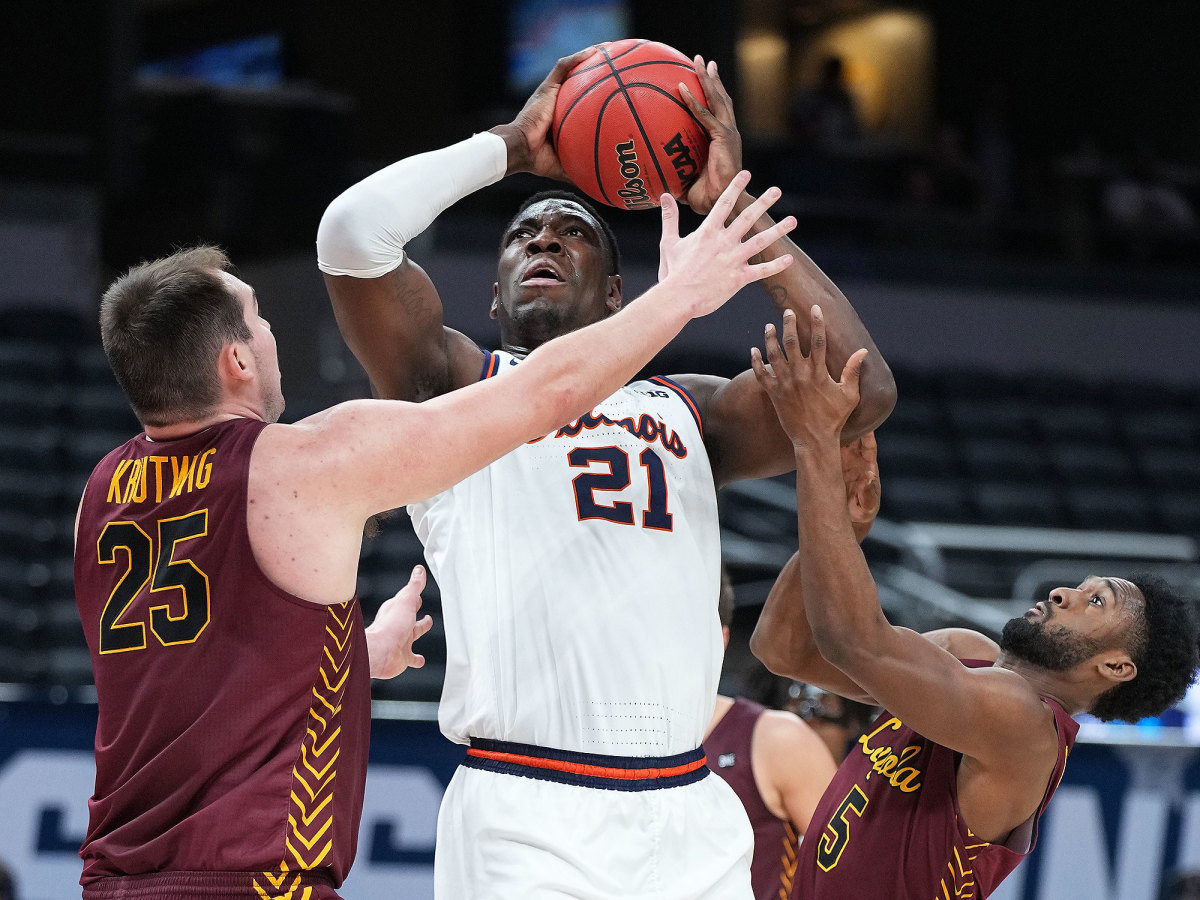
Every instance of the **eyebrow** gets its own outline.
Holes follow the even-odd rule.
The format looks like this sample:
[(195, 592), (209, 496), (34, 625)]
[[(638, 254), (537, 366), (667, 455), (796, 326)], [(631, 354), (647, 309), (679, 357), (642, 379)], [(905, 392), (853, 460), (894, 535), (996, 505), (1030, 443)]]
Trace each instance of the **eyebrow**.
[[(598, 234), (599, 228), (594, 222), (581, 211), (577, 213), (564, 209), (555, 211), (564, 219), (584, 225), (594, 233)], [(508, 230), (508, 234), (520, 227), (537, 223), (537, 215), (529, 214), (512, 223)]]
[(1113, 581), (1108, 578), (1102, 578), (1101, 580), (1111, 593), (1115, 602), (1123, 604), (1124, 600), (1122, 593), (1118, 591), (1116, 586)]

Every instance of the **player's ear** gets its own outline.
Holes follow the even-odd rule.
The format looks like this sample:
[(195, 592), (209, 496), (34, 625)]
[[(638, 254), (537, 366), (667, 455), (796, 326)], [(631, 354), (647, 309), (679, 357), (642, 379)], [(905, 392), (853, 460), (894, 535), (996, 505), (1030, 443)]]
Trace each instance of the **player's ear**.
[(616, 312), (621, 308), (623, 300), (622, 289), (622, 280), (620, 274), (607, 276), (607, 294), (605, 304), (608, 309), (612, 312)]
[(494, 319), (498, 317), (499, 303), (499, 287), (498, 283), (493, 283), (493, 299), (489, 313), (490, 317)]
[(218, 373), (222, 382), (234, 385), (252, 380), (256, 374), (256, 369), (254, 357), (248, 344), (240, 341), (233, 341), (224, 345), (218, 357)]
[(1097, 663), (1099, 673), (1103, 679), (1115, 684), (1131, 681), (1137, 675), (1137, 667), (1128, 654), (1122, 651), (1114, 651), (1100, 657)]

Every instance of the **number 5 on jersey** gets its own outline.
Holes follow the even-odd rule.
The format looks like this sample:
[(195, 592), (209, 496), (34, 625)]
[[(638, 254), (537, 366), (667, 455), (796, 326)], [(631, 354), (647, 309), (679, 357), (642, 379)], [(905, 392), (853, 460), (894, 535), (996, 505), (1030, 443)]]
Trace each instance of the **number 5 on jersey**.
[(207, 535), (208, 513), (206, 509), (183, 516), (159, 521), (157, 543), (132, 521), (107, 522), (97, 542), (98, 562), (102, 565), (117, 564), (117, 551), (125, 551), (126, 570), (114, 588), (101, 613), (99, 653), (105, 654), (144, 649), (148, 646), (145, 633), (146, 614), (131, 621), (123, 621), (130, 606), (149, 581), (151, 593), (178, 590), (182, 593), (182, 612), (172, 616), (169, 594), (163, 597), (165, 602), (148, 608), (148, 617), (151, 631), (163, 646), (193, 643), (207, 626), (210, 616), (210, 592), (208, 576), (188, 558), (176, 558), (176, 544)]
[(869, 799), (859, 786), (855, 785), (836, 809), (824, 831), (818, 836), (817, 861), (822, 870), (828, 872), (836, 866), (850, 839), (850, 814), (860, 819), (867, 806)]
[[(602, 519), (625, 525), (634, 525), (633, 505), (627, 501), (615, 501), (609, 505), (598, 503), (596, 491), (622, 491), (631, 484), (629, 454), (619, 446), (604, 447), (578, 447), (568, 453), (568, 464), (574, 468), (586, 468), (595, 463), (608, 465), (608, 472), (587, 472), (574, 477), (573, 484), (579, 520)], [(665, 470), (662, 460), (652, 449), (647, 448), (639, 455), (639, 461), (646, 472), (648, 487), (647, 507), (642, 513), (642, 527), (655, 530), (671, 531), (673, 527), (673, 516), (668, 510), (668, 494)]]

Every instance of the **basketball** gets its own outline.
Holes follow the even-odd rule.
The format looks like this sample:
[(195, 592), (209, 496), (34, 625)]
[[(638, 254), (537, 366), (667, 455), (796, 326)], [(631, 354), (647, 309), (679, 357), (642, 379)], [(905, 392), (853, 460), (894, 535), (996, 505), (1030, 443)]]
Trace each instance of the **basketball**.
[(688, 107), (677, 87), (681, 81), (703, 103), (705, 96), (690, 60), (677, 50), (658, 42), (630, 39), (600, 44), (596, 52), (580, 63), (565, 77), (556, 99), (551, 137), (564, 170), (576, 187), (597, 201), (629, 210), (655, 207), (664, 191), (680, 198), (695, 180), (706, 162), (709, 143), (707, 132)]

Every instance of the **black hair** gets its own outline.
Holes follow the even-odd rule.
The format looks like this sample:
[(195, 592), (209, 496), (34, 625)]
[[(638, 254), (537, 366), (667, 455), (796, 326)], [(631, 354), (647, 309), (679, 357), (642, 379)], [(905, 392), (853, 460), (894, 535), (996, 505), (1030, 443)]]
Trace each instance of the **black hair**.
[(616, 236), (608, 222), (601, 216), (593, 205), (575, 193), (560, 189), (554, 189), (536, 193), (525, 200), (509, 222), (515, 222), (526, 209), (535, 204), (546, 200), (555, 199), (567, 201), (576, 204), (585, 210), (596, 222), (600, 229), (602, 242), (605, 246), (609, 259), (609, 275), (618, 275), (620, 271), (620, 252)]
[(1159, 715), (1180, 701), (1195, 680), (1200, 662), (1200, 627), (1192, 601), (1172, 589), (1162, 578), (1147, 574), (1137, 574), (1128, 579), (1141, 590), (1144, 601), (1140, 612), (1135, 614), (1138, 620), (1125, 647), (1137, 668), (1137, 674), (1132, 680), (1116, 685), (1098, 697), (1089, 712), (1103, 721), (1119, 720), (1134, 722), (1146, 717)]

